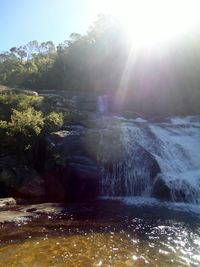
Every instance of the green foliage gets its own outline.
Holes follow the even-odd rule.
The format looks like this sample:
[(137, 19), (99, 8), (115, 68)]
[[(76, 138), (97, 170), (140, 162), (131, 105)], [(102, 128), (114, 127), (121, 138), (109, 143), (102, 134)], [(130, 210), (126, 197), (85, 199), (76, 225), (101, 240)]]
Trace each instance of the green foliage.
[(0, 121), (0, 129), (4, 130), (5, 129), (7, 128), (7, 122), (5, 121)]
[(41, 108), (42, 104), (43, 98), (38, 96), (27, 95), (20, 93), (21, 94), (10, 93), (6, 92), (8, 93), (0, 94), (0, 119), (5, 120), (10, 120), (11, 115), (12, 113), (12, 109), (17, 109), (18, 111), (22, 111), (26, 110), (30, 107), (32, 107), (36, 109), (37, 110)]
[(45, 118), (45, 131), (50, 132), (56, 131), (60, 129), (63, 125), (63, 115), (62, 113), (52, 112), (47, 116)]
[(10, 132), (14, 135), (19, 135), (19, 134), (23, 135), (27, 137), (31, 137), (40, 134), (44, 125), (44, 117), (42, 113), (42, 112), (34, 110), (35, 109), (31, 107), (24, 111), (20, 111), (13, 109), (13, 112), (11, 116), (11, 122), (8, 123), (8, 128), (9, 126)]
[(8, 92), (0, 94), (0, 118), (3, 120), (0, 120), (0, 138), (1, 140), (0, 153), (15, 154), (19, 158), (26, 158), (28, 154), (26, 153), (33, 153), (34, 147), (36, 147), (41, 137), (50, 132), (58, 130), (62, 127), (63, 123), (63, 117), (62, 113), (51, 112), (51, 113), (45, 116), (45, 114), (39, 109), (42, 109), (42, 98), (38, 96), (33, 96), (22, 94), (17, 94)]
[(76, 33), (71, 34), (70, 40), (66, 40), (55, 48), (54, 44), (51, 41), (39, 43), (35, 40), (30, 42), (24, 46), (16, 47), (12, 47), (10, 50), (0, 54), (0, 84), (20, 87), (71, 90), (82, 91), (89, 95), (95, 91), (99, 94), (104, 94), (109, 92), (115, 100), (116, 106), (149, 116), (153, 115), (194, 114), (200, 112), (200, 60), (199, 37), (197, 32), (191, 32), (176, 38), (169, 47), (167, 45), (160, 49), (147, 49), (146, 51), (133, 49), (134, 46), (127, 37), (120, 22), (116, 21), (109, 16), (100, 15), (84, 36)]

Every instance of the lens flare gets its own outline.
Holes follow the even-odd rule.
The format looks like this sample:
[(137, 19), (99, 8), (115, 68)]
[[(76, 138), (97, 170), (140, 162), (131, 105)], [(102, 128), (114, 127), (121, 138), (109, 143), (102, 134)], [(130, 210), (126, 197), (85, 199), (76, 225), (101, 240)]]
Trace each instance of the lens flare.
[(120, 20), (131, 41), (135, 47), (144, 48), (165, 44), (182, 34), (200, 26), (200, 18), (199, 13), (200, 5), (200, 1), (194, 0), (125, 0), (121, 1), (111, 0), (103, 0), (99, 1), (93, 1), (91, 7), (91, 11), (110, 14)]

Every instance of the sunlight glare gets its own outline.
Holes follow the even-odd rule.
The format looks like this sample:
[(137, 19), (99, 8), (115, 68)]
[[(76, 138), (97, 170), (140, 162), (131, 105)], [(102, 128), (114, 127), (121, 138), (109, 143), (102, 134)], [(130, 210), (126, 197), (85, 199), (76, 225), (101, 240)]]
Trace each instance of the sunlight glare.
[(120, 20), (133, 45), (137, 47), (143, 47), (156, 46), (172, 40), (181, 34), (191, 30), (200, 25), (200, 18), (199, 14), (200, 6), (200, 1), (194, 0), (145, 0), (103, 0), (99, 1), (93, 1), (93, 5), (92, 9), (99, 13), (105, 13), (110, 14)]

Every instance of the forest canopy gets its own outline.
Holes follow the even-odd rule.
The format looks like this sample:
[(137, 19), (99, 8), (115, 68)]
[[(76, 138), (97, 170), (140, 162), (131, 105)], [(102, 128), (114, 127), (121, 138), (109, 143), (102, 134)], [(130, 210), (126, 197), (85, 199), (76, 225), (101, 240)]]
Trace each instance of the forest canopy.
[(40, 43), (35, 40), (19, 47), (13, 47), (8, 51), (0, 53), (0, 84), (13, 87), (19, 87), (35, 89), (49, 89), (83, 91), (86, 95), (95, 92), (99, 94), (107, 94), (113, 98), (113, 108), (118, 109), (122, 109), (127, 108), (143, 114), (153, 115), (196, 114), (200, 112), (200, 48), (199, 44), (200, 38), (199, 31), (191, 32), (173, 40), (166, 46), (159, 46), (154, 49), (139, 50), (134, 49), (120, 22), (110, 16), (100, 15), (84, 36), (77, 33), (72, 33), (69, 40), (66, 40), (57, 46), (51, 41), (44, 42)]

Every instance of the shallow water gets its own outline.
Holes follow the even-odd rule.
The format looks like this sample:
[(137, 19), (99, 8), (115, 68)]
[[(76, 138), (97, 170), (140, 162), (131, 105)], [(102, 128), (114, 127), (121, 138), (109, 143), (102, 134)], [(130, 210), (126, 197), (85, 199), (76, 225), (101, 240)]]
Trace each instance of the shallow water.
[(59, 266), (86, 266), (84, 267), (94, 266), (200, 266), (200, 226), (199, 217), (191, 213), (171, 210), (162, 207), (140, 206), (128, 206), (118, 201), (111, 201), (106, 200), (86, 205), (80, 207), (77, 205), (69, 207), (64, 207), (61, 213), (54, 216), (40, 215), (29, 221), (1, 224), (0, 233), (1, 240), (0, 253), (0, 266), (28, 266), (32, 267)]

